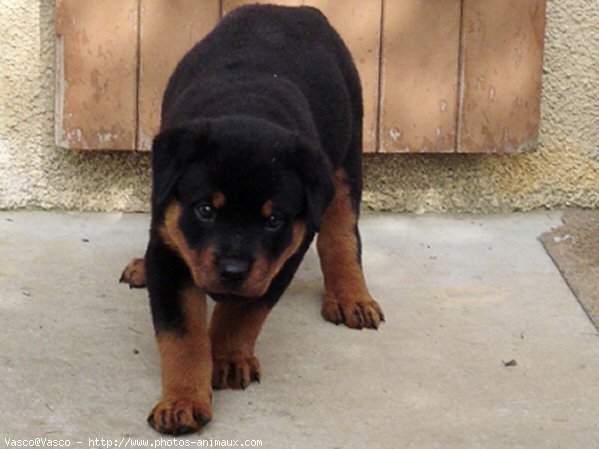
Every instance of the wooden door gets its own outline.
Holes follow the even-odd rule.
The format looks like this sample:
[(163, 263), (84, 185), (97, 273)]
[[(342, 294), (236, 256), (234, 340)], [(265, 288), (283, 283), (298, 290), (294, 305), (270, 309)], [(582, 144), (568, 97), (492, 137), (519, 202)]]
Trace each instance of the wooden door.
[[(533, 148), (538, 141), (545, 6), (544, 0), (258, 0), (286, 5), (309, 5), (319, 8), (339, 32), (350, 49), (361, 76), (364, 101), (364, 152), (515, 152)], [(169, 76), (180, 57), (213, 28), (221, 16), (236, 7), (256, 0), (58, 0), (56, 19), (57, 46), (56, 143), (66, 148), (115, 150), (128, 149), (150, 150), (152, 138), (158, 130), (162, 95)]]
[(141, 150), (150, 150), (153, 137), (158, 131), (160, 121), (161, 101), (168, 79), (183, 55), (215, 26), (220, 17), (220, 5), (218, 0), (201, 0), (201, 8), (196, 0), (141, 0), (140, 19), (140, 52), (139, 95), (138, 99), (139, 109), (138, 135), (137, 148)]
[(138, 0), (57, 0), (55, 26), (57, 35), (56, 58), (56, 144), (65, 148), (115, 150), (136, 148), (138, 4)]
[(457, 148), (459, 152), (518, 152), (533, 148), (538, 142), (538, 133), (540, 121), (541, 83), (544, 30), (545, 0), (463, 0), (462, 55), (461, 77), (463, 81), (459, 114), (459, 124)]
[(380, 129), (380, 152), (454, 152), (457, 132), (457, 100), (461, 2), (457, 0), (398, 1), (394, 0), (385, 0), (382, 39), (382, 59)]

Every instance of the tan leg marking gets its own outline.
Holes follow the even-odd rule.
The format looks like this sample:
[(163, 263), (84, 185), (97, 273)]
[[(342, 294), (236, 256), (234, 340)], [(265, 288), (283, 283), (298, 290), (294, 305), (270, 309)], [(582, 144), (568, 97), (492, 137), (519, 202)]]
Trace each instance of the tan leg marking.
[(128, 284), (130, 288), (142, 288), (146, 286), (144, 258), (135, 258), (130, 260), (130, 261), (123, 271), (119, 282)]
[(212, 377), (212, 386), (219, 389), (226, 388), (239, 388), (244, 389), (253, 381), (259, 382), (261, 373), (258, 360), (254, 355), (254, 346), (266, 318), (272, 307), (258, 303), (230, 304), (220, 303), (215, 306), (210, 325), (210, 336), (212, 344), (212, 353), (214, 366)]
[(158, 331), (156, 335), (160, 357), (162, 385), (162, 393), (161, 398), (148, 417), (149, 424), (157, 431), (176, 435), (196, 431), (212, 419), (211, 404), (211, 382), (212, 360), (206, 321), (206, 295), (195, 287), (190, 287), (181, 294), (180, 303), (185, 320), (185, 332), (181, 334), (175, 331)]
[(324, 213), (319, 234), (317, 240), (317, 247), (325, 282), (325, 292), (322, 305), (322, 314), (325, 319), (336, 324), (343, 323), (349, 327), (360, 329), (365, 327), (377, 329), (384, 317), (381, 308), (371, 296), (366, 286), (362, 270), (358, 261), (358, 242), (354, 230), (357, 219), (352, 209), (349, 187), (344, 180), (345, 173), (341, 170), (334, 173), (334, 182), (336, 189), (335, 197)]

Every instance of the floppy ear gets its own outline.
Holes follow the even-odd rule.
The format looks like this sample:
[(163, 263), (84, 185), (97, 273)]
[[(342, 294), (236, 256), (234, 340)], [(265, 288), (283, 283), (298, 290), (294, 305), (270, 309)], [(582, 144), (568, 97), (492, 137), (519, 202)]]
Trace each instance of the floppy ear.
[(312, 145), (299, 137), (296, 139), (295, 156), (297, 168), (304, 186), (307, 201), (308, 217), (315, 231), (319, 230), (322, 216), (327, 207), (333, 199), (335, 191), (332, 176), (332, 167), (327, 157), (321, 149)]
[(154, 138), (152, 148), (152, 206), (157, 210), (162, 208), (171, 195), (175, 186), (189, 164), (198, 156), (201, 149), (207, 146), (210, 127), (207, 122), (194, 122), (180, 127), (167, 129), (161, 132)]

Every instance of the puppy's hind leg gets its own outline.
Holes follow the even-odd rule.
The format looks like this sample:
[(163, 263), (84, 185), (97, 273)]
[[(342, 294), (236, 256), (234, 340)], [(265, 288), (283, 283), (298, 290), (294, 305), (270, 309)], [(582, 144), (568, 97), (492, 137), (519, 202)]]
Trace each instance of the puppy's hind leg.
[(351, 202), (350, 190), (344, 170), (337, 170), (334, 175), (334, 180), (336, 192), (333, 200), (326, 210), (323, 216), (317, 240), (317, 247), (325, 282), (325, 292), (322, 305), (322, 314), (325, 319), (336, 324), (343, 323), (349, 327), (358, 329), (367, 328), (377, 329), (384, 317), (383, 313), (379, 305), (371, 296), (366, 286), (361, 265), (361, 254), (359, 233), (357, 223), (358, 214)]

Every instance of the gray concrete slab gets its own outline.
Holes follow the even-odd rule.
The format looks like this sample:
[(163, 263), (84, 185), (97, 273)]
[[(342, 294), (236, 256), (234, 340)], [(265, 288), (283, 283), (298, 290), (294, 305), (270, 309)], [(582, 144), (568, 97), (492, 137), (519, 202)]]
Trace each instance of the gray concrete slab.
[[(366, 216), (362, 223), (365, 271), (372, 293), (385, 310), (387, 321), (378, 331), (357, 331), (335, 326), (320, 319), (319, 304), (322, 281), (316, 254), (311, 251), (286, 295), (271, 314), (256, 348), (264, 371), (262, 383), (243, 391), (220, 391), (214, 395), (214, 420), (203, 432), (185, 439), (261, 440), (265, 448), (596, 448), (599, 444), (599, 336), (538, 241), (537, 236), (560, 223), (560, 213), (542, 212), (501, 216)], [(127, 259), (140, 254), (146, 242), (148, 215), (3, 212), (0, 218), (0, 446), (7, 444), (4, 438), (70, 438), (74, 446), (89, 447), (89, 438), (146, 438), (150, 444), (160, 437), (148, 428), (144, 419), (160, 393), (158, 363), (145, 290), (130, 290), (116, 282)], [(517, 366), (506, 367), (503, 362), (516, 360)]]

